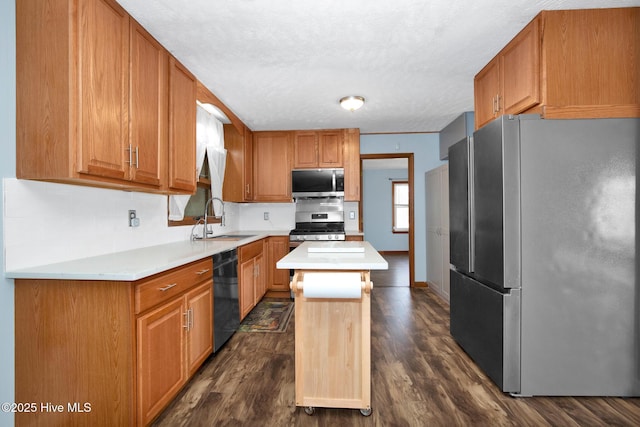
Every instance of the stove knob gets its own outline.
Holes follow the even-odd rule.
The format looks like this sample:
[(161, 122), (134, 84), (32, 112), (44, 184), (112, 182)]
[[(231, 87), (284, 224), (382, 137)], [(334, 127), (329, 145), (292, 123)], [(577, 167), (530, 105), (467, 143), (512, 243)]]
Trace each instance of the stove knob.
[(320, 240), (320, 236), (315, 236), (315, 240)]
[(328, 239), (331, 240), (333, 239), (333, 235), (328, 235)]

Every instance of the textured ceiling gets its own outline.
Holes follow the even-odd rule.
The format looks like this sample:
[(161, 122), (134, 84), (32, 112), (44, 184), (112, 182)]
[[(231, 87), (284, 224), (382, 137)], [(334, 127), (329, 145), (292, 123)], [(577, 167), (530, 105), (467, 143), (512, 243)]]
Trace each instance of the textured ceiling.
[[(541, 10), (627, 6), (640, 4), (640, 0), (384, 0), (117, 0), (121, 5), (186, 66), (252, 130), (283, 130), (356, 127), (363, 133), (439, 131), (460, 113), (473, 110), (473, 76)], [(338, 100), (345, 95), (360, 95), (366, 98), (366, 105), (353, 113), (339, 108)]]

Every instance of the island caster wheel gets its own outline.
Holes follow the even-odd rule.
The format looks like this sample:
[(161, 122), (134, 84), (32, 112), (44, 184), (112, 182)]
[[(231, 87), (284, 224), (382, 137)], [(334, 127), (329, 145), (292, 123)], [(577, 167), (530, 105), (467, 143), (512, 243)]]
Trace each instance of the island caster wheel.
[(312, 415), (315, 413), (315, 409), (314, 407), (308, 406), (309, 407), (304, 407), (304, 410), (306, 414), (311, 416)]
[(366, 417), (370, 416), (372, 413), (372, 408), (368, 407), (370, 408), (362, 409), (360, 409), (361, 414)]

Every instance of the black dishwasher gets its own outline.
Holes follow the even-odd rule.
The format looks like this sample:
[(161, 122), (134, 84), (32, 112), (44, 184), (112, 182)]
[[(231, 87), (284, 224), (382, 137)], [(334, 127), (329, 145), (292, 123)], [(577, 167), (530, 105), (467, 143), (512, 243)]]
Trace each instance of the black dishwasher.
[(238, 328), (240, 323), (239, 306), (238, 273), (237, 269), (238, 263), (237, 250), (233, 249), (213, 255), (214, 321), (214, 352), (217, 352), (222, 346), (235, 332)]

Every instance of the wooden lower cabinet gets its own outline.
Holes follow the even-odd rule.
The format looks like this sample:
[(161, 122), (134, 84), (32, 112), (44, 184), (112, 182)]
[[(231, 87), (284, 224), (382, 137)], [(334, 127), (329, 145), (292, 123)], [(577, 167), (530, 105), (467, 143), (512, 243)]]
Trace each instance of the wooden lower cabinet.
[(278, 291), (289, 291), (289, 270), (276, 268), (276, 263), (278, 261), (289, 253), (289, 236), (270, 236), (267, 244), (268, 250), (267, 263), (268, 277), (267, 290)]
[[(142, 426), (150, 424), (174, 397), (212, 351), (213, 339), (212, 261), (207, 258), (135, 282), (70, 280), (15, 279), (15, 402), (36, 402), (38, 411), (16, 414), (15, 426), (34, 425)], [(39, 407), (46, 404), (63, 405), (64, 411), (50, 412)]]
[(140, 317), (137, 321), (137, 341), (139, 366), (138, 373), (138, 425), (145, 425), (165, 407), (186, 381), (186, 373), (184, 368), (185, 336), (183, 326), (185, 322), (183, 298), (179, 298), (156, 309), (147, 314)]
[(264, 249), (265, 238), (261, 240), (244, 245), (239, 248), (239, 267), (238, 265), (239, 280), (240, 320), (243, 320), (246, 316), (257, 304), (262, 298), (266, 292), (266, 278), (264, 264), (265, 264)]
[(346, 241), (363, 241), (364, 239), (362, 235), (348, 235), (344, 237)]

